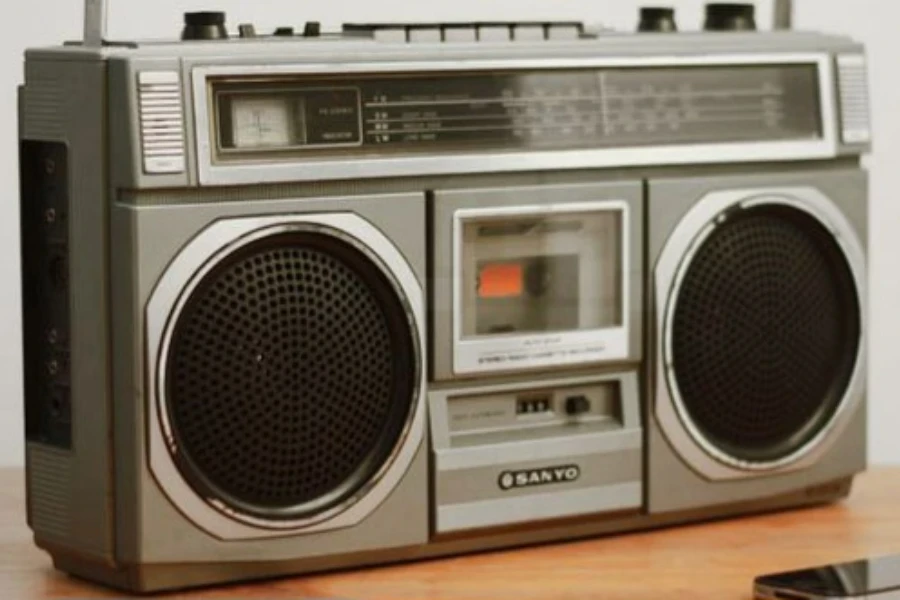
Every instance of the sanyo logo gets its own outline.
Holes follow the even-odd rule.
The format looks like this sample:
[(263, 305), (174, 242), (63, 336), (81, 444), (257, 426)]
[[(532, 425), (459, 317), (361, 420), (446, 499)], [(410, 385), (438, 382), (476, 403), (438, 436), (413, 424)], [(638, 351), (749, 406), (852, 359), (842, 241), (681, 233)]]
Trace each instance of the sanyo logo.
[(580, 478), (581, 472), (579, 467), (575, 465), (516, 471), (505, 471), (499, 475), (499, 487), (505, 491), (536, 486), (574, 482)]

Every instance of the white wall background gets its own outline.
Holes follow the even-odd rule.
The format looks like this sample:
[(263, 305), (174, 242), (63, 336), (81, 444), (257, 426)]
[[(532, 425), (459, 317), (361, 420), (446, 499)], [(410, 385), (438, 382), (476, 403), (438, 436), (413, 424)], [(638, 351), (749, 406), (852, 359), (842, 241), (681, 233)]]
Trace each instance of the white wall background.
[[(873, 463), (900, 463), (900, 346), (900, 120), (900, 3), (896, 0), (796, 0), (796, 27), (850, 34), (868, 45), (876, 134), (876, 153), (867, 161), (872, 171), (871, 308), (870, 450)], [(180, 33), (182, 11), (204, 9), (228, 10), (230, 26), (254, 21), (262, 32), (277, 25), (300, 25), (306, 20), (319, 20), (329, 30), (346, 21), (380, 21), (573, 19), (591, 23), (602, 22), (627, 31), (635, 26), (639, 0), (458, 0), (438, 2), (426, 0), (331, 0), (317, 3), (292, 0), (151, 0), (112, 0), (110, 31), (112, 38), (169, 37)], [(0, 188), (0, 327), (0, 466), (23, 463), (23, 425), (21, 385), (17, 156), (16, 87), (22, 80), (22, 51), (29, 46), (53, 44), (81, 37), (82, 0), (33, 0), (29, 2), (7, 2), (6, 28), (0, 42)], [(701, 22), (703, 0), (646, 0), (645, 4), (677, 5), (681, 29), (696, 29)], [(759, 26), (767, 28), (772, 11), (771, 0), (759, 0)]]

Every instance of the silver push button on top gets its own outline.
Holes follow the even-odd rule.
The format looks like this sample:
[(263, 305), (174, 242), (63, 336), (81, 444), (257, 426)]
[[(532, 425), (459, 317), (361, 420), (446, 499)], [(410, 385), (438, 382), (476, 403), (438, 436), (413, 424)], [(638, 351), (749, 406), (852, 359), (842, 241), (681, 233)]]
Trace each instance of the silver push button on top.
[(343, 31), (346, 35), (372, 38), (376, 41), (388, 43), (470, 43), (475, 42), (490, 43), (576, 40), (582, 37), (585, 30), (583, 24), (576, 22), (475, 22), (471, 23), (443, 23), (427, 24), (379, 23), (344, 24)]

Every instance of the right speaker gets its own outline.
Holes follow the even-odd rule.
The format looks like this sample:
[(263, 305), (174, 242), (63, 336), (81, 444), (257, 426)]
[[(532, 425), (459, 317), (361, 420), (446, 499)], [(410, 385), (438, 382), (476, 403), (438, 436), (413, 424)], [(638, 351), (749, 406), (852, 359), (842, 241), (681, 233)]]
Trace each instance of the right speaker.
[(796, 174), (703, 179), (662, 179), (651, 182), (649, 233), (653, 324), (649, 346), (655, 354), (648, 373), (648, 507), (651, 513), (691, 509), (776, 496), (799, 487), (837, 482), (865, 467), (866, 455), (865, 420), (866, 278), (866, 179), (859, 171), (829, 170), (799, 178)]

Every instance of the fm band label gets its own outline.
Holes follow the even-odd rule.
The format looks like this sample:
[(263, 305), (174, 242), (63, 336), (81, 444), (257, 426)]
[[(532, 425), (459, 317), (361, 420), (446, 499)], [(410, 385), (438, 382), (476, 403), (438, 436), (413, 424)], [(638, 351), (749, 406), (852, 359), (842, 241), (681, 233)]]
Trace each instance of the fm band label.
[(506, 491), (516, 489), (573, 482), (579, 480), (581, 473), (580, 468), (576, 465), (563, 466), (537, 469), (514, 471), (505, 471), (500, 474), (498, 481), (501, 490)]

